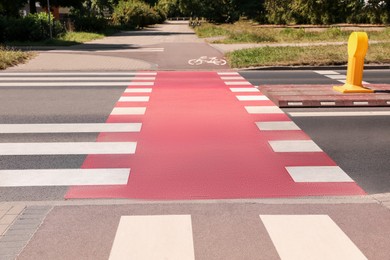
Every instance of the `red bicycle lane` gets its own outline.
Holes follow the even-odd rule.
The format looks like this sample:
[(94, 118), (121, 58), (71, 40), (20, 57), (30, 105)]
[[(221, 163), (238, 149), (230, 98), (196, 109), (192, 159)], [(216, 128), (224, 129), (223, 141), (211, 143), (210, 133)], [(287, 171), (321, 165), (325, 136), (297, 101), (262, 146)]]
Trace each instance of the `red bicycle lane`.
[[(271, 130), (263, 131), (261, 123), (269, 124), (273, 122), (290, 124), (291, 120), (270, 101), (236, 73), (198, 72), (158, 72), (154, 86), (149, 94), (150, 100), (144, 103), (120, 102), (116, 107), (135, 107), (146, 106), (145, 115), (112, 115), (108, 118), (107, 123), (143, 122), (141, 133), (101, 133), (97, 141), (125, 141), (138, 142), (135, 155), (89, 155), (84, 163), (83, 168), (132, 168), (127, 185), (105, 186), (83, 186), (71, 187), (66, 195), (66, 199), (85, 198), (122, 198), (176, 200), (199, 199), (225, 199), (348, 195), (360, 195), (365, 193), (355, 182), (342, 178), (338, 181), (321, 178), (324, 174), (323, 167), (334, 169), (336, 165), (322, 150), (293, 152), (289, 151), (280, 152), (276, 146), (282, 141), (290, 140), (294, 142), (304, 141), (304, 146), (311, 138), (298, 128), (283, 130)], [(320, 180), (308, 177), (309, 181), (296, 180), (293, 175), (298, 167), (298, 176), (302, 167), (308, 167), (311, 176), (316, 175), (320, 176)], [(123, 96), (146, 96), (143, 92), (131, 91)], [(252, 112), (259, 108), (265, 108), (266, 112)], [(325, 170), (325, 175), (330, 174)]]

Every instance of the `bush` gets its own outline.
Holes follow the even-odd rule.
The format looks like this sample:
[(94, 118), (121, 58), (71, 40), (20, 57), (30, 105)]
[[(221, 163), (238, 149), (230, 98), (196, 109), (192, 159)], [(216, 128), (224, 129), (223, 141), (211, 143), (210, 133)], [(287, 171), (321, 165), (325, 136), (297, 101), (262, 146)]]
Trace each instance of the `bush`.
[[(23, 18), (14, 18), (0, 17), (0, 42), (11, 41), (38, 41), (48, 39), (50, 36), (50, 30), (48, 18), (48, 14), (44, 13), (39, 13), (35, 14), (30, 14)], [(52, 34), (54, 38), (60, 35), (65, 31), (63, 27), (60, 22), (51, 20), (52, 24)]]
[(76, 10), (75, 9), (72, 13), (71, 17), (73, 21), (74, 25), (74, 29), (77, 31), (92, 32), (101, 32), (105, 30), (108, 26), (108, 21), (103, 17), (93, 15), (89, 14), (90, 15), (84, 15), (80, 12)]
[(142, 28), (149, 25), (155, 24), (163, 19), (156, 11), (147, 4), (141, 1), (137, 0), (131, 0), (127, 1), (121, 0), (115, 8), (113, 14), (112, 18), (114, 23), (120, 25), (125, 28), (130, 29), (137, 29)]

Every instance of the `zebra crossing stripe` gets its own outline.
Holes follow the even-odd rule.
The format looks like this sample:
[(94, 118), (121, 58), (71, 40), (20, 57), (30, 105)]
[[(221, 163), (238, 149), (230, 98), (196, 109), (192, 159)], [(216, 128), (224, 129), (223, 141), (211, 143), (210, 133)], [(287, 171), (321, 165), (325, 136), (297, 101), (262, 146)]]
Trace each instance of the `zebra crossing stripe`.
[(147, 102), (149, 101), (149, 97), (147, 96), (122, 96), (119, 100), (119, 102)]
[(44, 186), (61, 186), (84, 185), (126, 185), (130, 174), (130, 169), (126, 168), (118, 168), (116, 169), (54, 169), (32, 170), (0, 170), (0, 187), (21, 187)]
[(300, 130), (300, 129), (294, 122), (290, 121), (274, 121), (270, 122), (256, 122), (256, 124), (261, 131), (283, 131), (290, 130), (288, 131), (295, 130)]
[(155, 216), (122, 216), (119, 224), (109, 258), (110, 260), (125, 259), (150, 259), (195, 260), (193, 241), (191, 215), (157, 215)]
[(112, 112), (111, 115), (144, 115), (146, 111), (146, 107), (115, 107)]
[(245, 106), (245, 108), (249, 114), (284, 114), (284, 113), (279, 107), (275, 106)]
[(127, 88), (125, 91), (125, 93), (150, 93), (152, 92), (152, 88)]
[(251, 85), (251, 83), (247, 81), (225, 81), (225, 84), (229, 86), (232, 85)]
[(247, 95), (249, 96), (236, 96), (239, 101), (264, 101), (269, 100), (268, 97), (267, 97), (263, 95), (257, 95), (251, 96)]
[(128, 82), (132, 80), (136, 81), (139, 80), (147, 80), (151, 81), (156, 79), (153, 77), (135, 77), (129, 76), (127, 77), (2, 77), (1, 76), (0, 81), (16, 81), (21, 82), (42, 81), (89, 81), (93, 82), (100, 81), (114, 81), (112, 82), (120, 81), (124, 81)]
[(13, 134), (22, 133), (75, 133), (114, 132), (140, 132), (142, 123), (89, 123), (85, 124), (0, 124), (0, 133), (4, 134), (15, 133)]
[(233, 92), (261, 92), (256, 88), (251, 87), (249, 88), (231, 88), (229, 89)]
[(314, 141), (310, 140), (283, 140), (281, 141), (268, 141), (274, 152), (322, 152), (322, 150)]
[(337, 225), (329, 216), (325, 215), (259, 215), (281, 259), (285, 260), (316, 259), (349, 259), (360, 260), (367, 259), (363, 254), (350, 239)]
[(90, 154), (133, 154), (135, 153), (137, 142), (68, 142), (64, 143), (60, 142), (58, 143), (0, 143), (0, 155), (67, 155)]
[(286, 167), (286, 169), (295, 182), (354, 182), (340, 167), (336, 166), (301, 166), (299, 167)]

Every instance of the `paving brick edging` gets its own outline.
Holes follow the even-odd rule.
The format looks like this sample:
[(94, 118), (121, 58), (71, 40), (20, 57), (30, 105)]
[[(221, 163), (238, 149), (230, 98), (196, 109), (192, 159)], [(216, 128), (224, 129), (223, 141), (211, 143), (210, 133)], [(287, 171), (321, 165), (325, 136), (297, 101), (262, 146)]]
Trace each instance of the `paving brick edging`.
[(43, 222), (46, 216), (53, 207), (51, 206), (27, 206), (24, 204), (9, 204), (5, 203), (0, 205), (0, 246), (0, 259), (15, 259), (20, 254)]

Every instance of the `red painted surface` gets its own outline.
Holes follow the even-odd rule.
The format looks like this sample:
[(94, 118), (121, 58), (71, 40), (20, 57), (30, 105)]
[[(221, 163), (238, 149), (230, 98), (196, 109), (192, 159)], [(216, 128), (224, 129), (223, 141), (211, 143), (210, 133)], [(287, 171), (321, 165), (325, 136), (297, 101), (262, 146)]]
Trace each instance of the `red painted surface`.
[[(268, 140), (311, 139), (301, 131), (277, 131), (261, 132), (254, 122), (290, 120), (286, 115), (249, 115), (245, 109), (245, 105), (272, 105), (268, 102), (260, 101), (238, 101), (235, 95), (255, 95), (251, 93), (232, 93), (215, 72), (159, 72), (150, 97), (150, 102), (146, 103), (147, 109), (145, 116), (110, 116), (106, 122), (143, 122), (141, 133), (117, 134), (102, 133), (97, 141), (137, 141), (137, 150), (135, 155), (89, 155), (82, 168), (113, 167), (111, 168), (131, 167), (131, 174), (127, 185), (113, 186), (71, 187), (65, 198), (125, 198), (148, 199), (219, 199), (340, 195), (351, 195), (366, 194), (356, 183), (295, 183), (284, 168), (288, 166), (332, 166), (336, 164), (324, 153), (275, 153), (268, 144)], [(146, 94), (133, 94), (141, 97)]]

